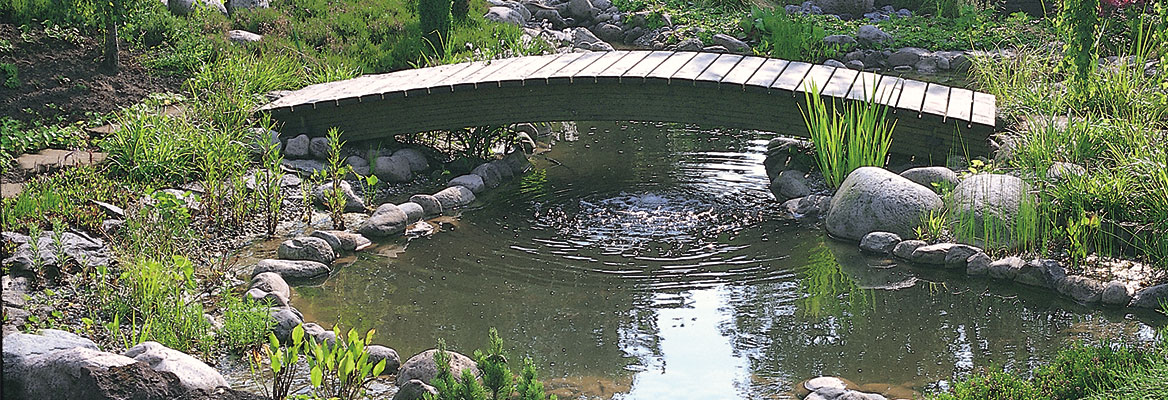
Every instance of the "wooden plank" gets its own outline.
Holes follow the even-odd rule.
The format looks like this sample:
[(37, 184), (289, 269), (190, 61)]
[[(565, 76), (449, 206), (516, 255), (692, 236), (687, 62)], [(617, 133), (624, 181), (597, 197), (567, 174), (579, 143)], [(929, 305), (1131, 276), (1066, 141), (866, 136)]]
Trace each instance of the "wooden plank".
[(971, 122), (972, 118), (973, 99), (974, 95), (972, 91), (962, 88), (951, 88), (948, 107), (946, 114), (946, 119), (954, 119), (960, 121), (962, 125), (967, 125)]
[(896, 106), (897, 109), (909, 111), (915, 114), (919, 114), (924, 101), (927, 84), (924, 82), (906, 79), (903, 83), (900, 96)]
[(766, 58), (759, 57), (747, 56), (742, 59), (735, 67), (726, 74), (720, 83), (730, 85), (744, 85), (766, 61)]
[(804, 79), (813, 66), (812, 64), (801, 62), (791, 62), (790, 64), (775, 81), (771, 86), (774, 89), (789, 91), (793, 91)]
[(993, 95), (979, 92), (975, 92), (973, 100), (972, 117), (972, 122), (985, 126), (992, 127), (996, 126), (996, 100)]
[(547, 77), (555, 73), (560, 69), (574, 61), (584, 53), (568, 53), (561, 57), (557, 58), (543, 67), (529, 75), (524, 80), (524, 86), (535, 84), (547, 84)]
[(721, 81), (741, 61), (745, 58), (741, 55), (729, 54), (721, 54), (714, 63), (710, 66), (696, 78), (696, 84), (702, 85), (704, 84), (715, 85)]
[(577, 73), (589, 66), (598, 59), (602, 57), (605, 53), (601, 52), (589, 52), (582, 55), (556, 72), (549, 75), (547, 79), (549, 84), (553, 84), (570, 83)]
[(458, 81), (450, 83), (454, 90), (458, 90), (473, 89), (486, 81), (485, 85), (488, 86), (498, 87), (497, 81), (492, 78), (497, 72), (506, 68), (513, 64), (526, 62), (527, 59), (521, 58), (509, 58), (491, 61), (487, 66), (472, 74), (463, 77)]
[(453, 91), (452, 84), (459, 82), (464, 78), (473, 74), (478, 71), (491, 65), (488, 61), (477, 61), (469, 64), (468, 67), (452, 74), (442, 79), (434, 81), (429, 84), (424, 86), (418, 85), (419, 88), (425, 87), (429, 93), (448, 91)]
[(784, 69), (791, 63), (787, 60), (773, 59), (767, 59), (743, 86), (749, 89), (754, 89), (758, 90), (769, 91), (772, 83), (779, 77)]
[(903, 78), (881, 75), (880, 81), (875, 90), (878, 102), (887, 106), (895, 108), (900, 96), (904, 82)]
[(870, 99), (880, 99), (876, 91), (882, 76), (869, 72), (861, 72), (856, 79), (848, 93), (847, 98), (854, 100), (866, 101)]
[(671, 77), (699, 53), (694, 52), (677, 52), (672, 55), (656, 68), (646, 75), (646, 80), (651, 80), (662, 81), (667, 83)]
[(847, 96), (853, 83), (854, 83), (859, 74), (858, 71), (846, 68), (836, 68), (835, 72), (823, 88), (821, 95), (839, 98), (843, 98)]
[(939, 117), (944, 119), (947, 111), (950, 88), (947, 86), (930, 83), (927, 88), (924, 103), (921, 110), (922, 114), (927, 114)]
[(633, 52), (625, 51), (612, 51), (606, 53), (599, 59), (586, 68), (582, 70), (573, 78), (573, 82), (579, 80), (595, 82), (595, 77), (624, 58), (635, 56)]
[(813, 66), (796, 89), (800, 92), (808, 92), (812, 86), (821, 92), (824, 89), (837, 68), (819, 64)]
[(673, 84), (678, 81), (692, 84), (694, 80), (713, 64), (722, 55), (715, 53), (699, 53), (669, 78), (670, 83)]
[(594, 76), (597, 82), (604, 80), (618, 81), (623, 74), (640, 62), (652, 52), (645, 51), (633, 51), (612, 65)]
[(473, 67), (472, 63), (459, 63), (434, 67), (403, 71), (399, 71), (402, 75), (403, 80), (396, 81), (392, 84), (378, 87), (377, 91), (381, 92), (381, 99), (402, 97), (412, 94), (416, 95), (421, 94), (428, 94), (427, 87), (432, 83), (440, 81), (467, 68)]
[(643, 82), (645, 76), (654, 70), (671, 57), (675, 53), (666, 51), (654, 51), (647, 56), (637, 64), (621, 75), (621, 82)]
[(498, 83), (499, 87), (506, 87), (521, 86), (525, 78), (562, 56), (562, 54), (550, 55), (527, 57), (528, 61), (520, 65), (515, 65), (500, 71), (491, 78)]

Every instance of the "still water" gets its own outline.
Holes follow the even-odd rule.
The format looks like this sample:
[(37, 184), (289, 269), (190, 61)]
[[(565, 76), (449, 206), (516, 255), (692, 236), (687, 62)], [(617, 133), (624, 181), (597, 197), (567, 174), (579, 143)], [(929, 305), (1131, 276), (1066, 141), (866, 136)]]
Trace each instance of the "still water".
[(762, 167), (763, 151), (772, 134), (668, 125), (624, 123), (579, 123), (575, 129), (555, 133), (551, 152), (533, 158), (532, 172), (487, 194), (431, 236), (383, 243), (318, 285), (297, 287), (292, 302), (309, 320), (377, 330), (378, 342), (394, 347), (405, 359), (445, 339), (450, 349), (467, 354), (485, 346), (488, 328), (498, 327), (513, 360), (533, 357), (550, 389), (562, 398), (680, 399), (791, 398), (794, 384), (817, 375), (839, 376), (897, 397), (947, 385), (945, 381), (993, 364), (1020, 371), (1046, 359), (1071, 340), (1117, 337), (1129, 341), (1149, 341), (1163, 321), (1154, 316), (1079, 306), (1070, 301), (1007, 284), (920, 269), (859, 253), (854, 244), (831, 241), (821, 229), (780, 219)]

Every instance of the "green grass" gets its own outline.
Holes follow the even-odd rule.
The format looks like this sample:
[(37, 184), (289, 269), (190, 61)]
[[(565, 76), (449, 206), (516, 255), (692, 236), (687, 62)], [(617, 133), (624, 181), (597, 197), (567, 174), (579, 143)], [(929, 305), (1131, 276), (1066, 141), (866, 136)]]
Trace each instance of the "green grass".
[(874, 93), (868, 95), (866, 101), (849, 101), (839, 105), (833, 100), (829, 106), (820, 95), (818, 88), (814, 84), (806, 94), (806, 109), (800, 108), (814, 146), (819, 167), (828, 185), (833, 188), (838, 188), (849, 174), (856, 169), (865, 166), (883, 167), (886, 163), (895, 122), (889, 123), (886, 117), (888, 111), (886, 106), (876, 102)]
[(84, 228), (92, 232), (97, 232), (103, 219), (108, 218), (102, 210), (91, 201), (100, 201), (110, 203), (120, 207), (126, 207), (133, 197), (134, 187), (109, 177), (105, 170), (98, 167), (88, 166), (67, 169), (55, 174), (39, 176), (27, 182), (23, 191), (18, 197), (3, 199), (0, 203), (4, 211), (0, 229), (7, 231), (25, 231), (30, 224), (45, 229), (52, 229), (52, 221), (63, 221), (73, 226)]

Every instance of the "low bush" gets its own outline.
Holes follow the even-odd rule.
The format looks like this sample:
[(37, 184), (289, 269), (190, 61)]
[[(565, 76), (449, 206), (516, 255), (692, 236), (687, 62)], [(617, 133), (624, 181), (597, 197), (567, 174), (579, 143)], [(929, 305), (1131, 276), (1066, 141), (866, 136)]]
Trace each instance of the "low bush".
[(1060, 351), (1054, 360), (1037, 368), (1032, 379), (1034, 386), (1042, 396), (1053, 399), (1080, 399), (1092, 393), (1114, 389), (1124, 384), (1127, 373), (1145, 368), (1149, 362), (1145, 355), (1122, 346), (1113, 346), (1106, 343), (1093, 346), (1087, 346), (1077, 342), (1069, 348)]
[(972, 375), (968, 379), (955, 384), (949, 392), (936, 396), (935, 400), (1037, 400), (1041, 398), (1038, 390), (1027, 380), (1009, 372), (998, 370), (991, 370), (984, 373)]

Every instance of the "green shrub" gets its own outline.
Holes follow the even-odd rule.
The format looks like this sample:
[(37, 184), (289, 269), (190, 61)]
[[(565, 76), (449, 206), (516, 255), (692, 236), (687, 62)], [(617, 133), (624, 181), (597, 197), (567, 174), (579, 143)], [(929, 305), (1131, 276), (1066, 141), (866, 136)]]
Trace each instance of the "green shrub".
[(0, 63), (0, 85), (1, 85), (10, 89), (15, 89), (20, 86), (20, 82), (18, 74), (18, 69), (13, 63)]
[(992, 370), (984, 373), (971, 375), (968, 379), (955, 384), (949, 392), (936, 396), (936, 400), (1037, 400), (1043, 398), (1040, 393), (1029, 381), (1014, 374), (999, 370)]
[(219, 295), (220, 301), (218, 305), (222, 315), (222, 328), (218, 329), (217, 336), (219, 348), (233, 354), (242, 354), (260, 343), (270, 334), (272, 322), (267, 305), (237, 294), (225, 287)]
[(419, 27), (422, 34), (422, 42), (424, 47), (428, 49), (433, 53), (445, 48), (445, 41), (450, 38), (451, 26), (451, 12), (452, 4), (451, 0), (418, 0)]
[(333, 331), (337, 338), (335, 343), (322, 342), (318, 344), (313, 337), (305, 349), (306, 361), (310, 370), (310, 381), (316, 395), (325, 398), (337, 398), (344, 400), (363, 398), (366, 386), (384, 370), (386, 361), (382, 360), (375, 364), (368, 361), (369, 354), (364, 347), (370, 343), (375, 331), (370, 329), (363, 338), (354, 329), (350, 329), (346, 335), (342, 336), (339, 327), (335, 326)]
[(470, 0), (452, 0), (451, 13), (454, 20), (459, 22), (467, 20), (470, 6)]
[[(443, 339), (439, 339), (434, 358), (437, 369), (437, 376), (429, 383), (437, 389), (437, 395), (425, 394), (426, 400), (488, 400), (512, 399), (512, 393), (517, 391), (520, 400), (543, 400), (547, 397), (543, 389), (543, 384), (538, 381), (534, 364), (530, 358), (524, 359), (524, 365), (517, 382), (507, 363), (503, 349), (503, 342), (495, 328), (491, 328), (488, 337), (488, 350), (484, 352), (479, 350), (475, 350), (475, 360), (482, 374), (482, 384), (469, 369), (464, 369), (459, 377), (454, 376), (450, 367), (450, 358)], [(551, 395), (550, 400), (556, 400), (557, 396)]]
[[(193, 292), (196, 284), (193, 265), (186, 257), (174, 256), (166, 260), (133, 259), (123, 264), (124, 270), (115, 281), (97, 285), (108, 291), (101, 297), (102, 307), (111, 320), (130, 323), (129, 329), (139, 334), (132, 335), (136, 340), (127, 343), (130, 347), (143, 340), (153, 340), (173, 349), (184, 351), (196, 351), (201, 354), (209, 354), (213, 343), (207, 339), (211, 326), (205, 318), (203, 306)], [(105, 285), (113, 285), (112, 290), (106, 289)]]
[(816, 152), (816, 158), (822, 173), (829, 186), (837, 188), (853, 170), (865, 166), (883, 167), (886, 162), (895, 123), (889, 124), (887, 120), (887, 106), (877, 103), (875, 93), (869, 93), (867, 101), (855, 101), (837, 105), (834, 100), (830, 106), (820, 97), (818, 86), (812, 85), (806, 92), (806, 109), (800, 108)]
[(1033, 384), (1040, 394), (1050, 399), (1063, 400), (1080, 399), (1090, 394), (1115, 388), (1123, 384), (1127, 372), (1144, 368), (1149, 361), (1141, 354), (1121, 346), (1114, 347), (1108, 344), (1089, 346), (1077, 343), (1068, 348), (1060, 351), (1053, 361), (1037, 368), (1034, 372)]
[(133, 186), (109, 178), (104, 170), (93, 166), (85, 166), (66, 169), (54, 174), (37, 176), (26, 183), (24, 189), (18, 197), (0, 200), (4, 212), (0, 229), (7, 231), (16, 231), (31, 225), (44, 229), (51, 229), (50, 220), (60, 220), (93, 232), (99, 232), (102, 220), (107, 216), (93, 201), (101, 201), (125, 208), (130, 201)]

